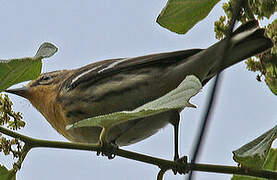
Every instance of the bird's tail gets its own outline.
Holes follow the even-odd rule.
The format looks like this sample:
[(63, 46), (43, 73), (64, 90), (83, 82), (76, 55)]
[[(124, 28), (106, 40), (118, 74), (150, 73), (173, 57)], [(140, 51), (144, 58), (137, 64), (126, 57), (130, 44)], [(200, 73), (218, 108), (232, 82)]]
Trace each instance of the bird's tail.
[[(220, 71), (228, 67), (245, 59), (263, 52), (273, 46), (273, 42), (268, 38), (264, 34), (266, 30), (262, 28), (258, 28), (258, 23), (255, 19), (242, 25), (235, 30), (232, 34), (230, 40), (224, 39), (205, 50), (209, 57), (214, 57), (214, 55), (219, 56), (223, 56), (225, 59), (220, 58), (214, 58), (213, 66), (211, 70), (206, 75), (206, 79), (203, 81), (207, 81)], [(223, 62), (214, 62), (217, 61), (223, 60)], [(224, 51), (227, 46), (226, 52)], [(224, 56), (223, 53), (221, 53), (224, 52)]]
[(223, 68), (228, 67), (240, 61), (245, 59), (263, 52), (273, 46), (273, 42), (268, 38), (264, 36), (265, 32), (265, 29), (261, 28), (262, 29), (258, 29), (258, 25), (257, 21), (253, 20), (242, 25), (232, 34), (231, 41), (231, 45), (229, 49), (227, 50), (226, 55), (226, 63)]

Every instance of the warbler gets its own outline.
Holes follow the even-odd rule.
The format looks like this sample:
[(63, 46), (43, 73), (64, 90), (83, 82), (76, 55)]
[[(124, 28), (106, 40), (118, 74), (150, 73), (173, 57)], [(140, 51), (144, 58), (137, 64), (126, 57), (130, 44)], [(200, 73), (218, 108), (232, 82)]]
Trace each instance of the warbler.
[[(223, 39), (206, 49), (194, 49), (155, 54), (131, 58), (123, 58), (111, 59), (93, 63), (77, 69), (69, 70), (61, 70), (42, 74), (36, 79), (31, 81), (25, 86), (21, 88), (5, 90), (7, 92), (12, 93), (23, 97), (29, 100), (34, 107), (38, 110), (57, 131), (70, 141), (89, 143), (97, 143), (102, 129), (99, 127), (85, 127), (66, 130), (66, 126), (84, 119), (97, 116), (120, 111), (130, 111), (146, 103), (154, 100), (164, 95), (174, 89), (184, 80), (187, 75), (194, 75), (199, 78), (200, 82), (204, 85), (219, 72), (228, 67), (247, 58), (265, 51), (273, 46), (272, 41), (264, 36), (264, 29), (258, 27), (257, 21), (253, 20), (246, 23), (237, 28), (232, 34), (230, 40)], [(175, 145), (175, 153), (174, 160), (178, 159), (178, 138), (179, 110), (161, 113), (148, 117), (126, 122), (113, 127), (105, 137), (106, 143), (111, 143), (119, 146), (123, 146), (135, 143), (144, 139), (154, 134), (170, 123), (174, 125)], [(221, 62), (223, 50), (225, 54), (225, 59)]]

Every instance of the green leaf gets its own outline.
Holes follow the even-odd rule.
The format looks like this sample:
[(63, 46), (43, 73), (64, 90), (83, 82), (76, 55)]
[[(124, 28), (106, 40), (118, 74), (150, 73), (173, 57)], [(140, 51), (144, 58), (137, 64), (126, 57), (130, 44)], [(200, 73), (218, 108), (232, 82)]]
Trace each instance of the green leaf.
[(42, 58), (46, 58), (51, 56), (57, 52), (57, 47), (49, 43), (43, 43), (39, 48), (35, 56), (34, 57), (30, 57), (17, 59), (4, 60), (0, 60), (0, 92), (15, 84), (26, 81), (34, 79), (40, 75), (42, 66)]
[(275, 149), (271, 148), (266, 159), (265, 164), (263, 168), (264, 169), (273, 171), (277, 171), (277, 149)]
[(35, 58), (47, 58), (53, 56), (58, 50), (58, 48), (54, 45), (50, 43), (46, 42), (42, 44), (39, 48), (35, 56)]
[(265, 178), (261, 178), (248, 176), (234, 175), (233, 175), (231, 179), (232, 180), (267, 180)]
[(14, 59), (6, 61), (0, 61), (0, 92), (15, 84), (25, 81), (29, 80), (34, 79), (39, 76), (41, 71), (42, 63), (40, 59), (35, 60), (31, 58), (23, 58), (21, 59)]
[(185, 78), (185, 79), (178, 87), (167, 94), (151, 102), (145, 104), (132, 111), (125, 111), (117, 112), (105, 115), (89, 118), (67, 126), (67, 129), (80, 127), (95, 126), (106, 128), (110, 128), (121, 123), (137, 119), (154, 115), (162, 112), (179, 109), (183, 109), (185, 107), (196, 107), (189, 103), (189, 99), (197, 94), (201, 90), (202, 86), (198, 78), (192, 75)]
[(184, 34), (189, 30), (198, 22), (206, 17), (215, 5), (220, 0), (168, 0), (168, 1), (165, 7), (161, 12), (158, 17), (156, 21), (162, 26), (170, 30), (179, 34)]
[(167, 110), (165, 109), (161, 109), (163, 110), (143, 110), (138, 112), (136, 111), (125, 111), (117, 112), (105, 115), (99, 116), (94, 117), (83, 120), (73, 124), (74, 125), (69, 125), (68, 124), (67, 129), (73, 128), (84, 127), (90, 127), (92, 126), (109, 128), (124, 122), (133, 120), (149, 116), (157, 114), (160, 112), (163, 112)]
[[(277, 149), (270, 149), (269, 153), (268, 154), (263, 168), (262, 169), (264, 170), (277, 171)], [(230, 179), (233, 180), (266, 180), (266, 178), (261, 178), (246, 176), (236, 175), (232, 175), (234, 176)]]
[(233, 175), (231, 179), (232, 180), (267, 180), (263, 178), (261, 178), (248, 176), (234, 175)]
[(3, 180), (16, 180), (16, 172), (13, 170), (8, 170), (5, 166), (1, 165), (0, 166), (0, 179)]
[(241, 166), (246, 167), (259, 169), (265, 166), (265, 162), (267, 158), (270, 149), (273, 142), (277, 137), (277, 126), (275, 126), (275, 127), (265, 133), (259, 137), (245, 145), (238, 149), (234, 151), (233, 152), (233, 159), (241, 165)]
[(273, 93), (276, 95), (277, 95), (277, 56), (271, 56), (272, 59), (270, 59), (265, 63), (263, 63), (265, 70), (265, 81), (268, 86), (272, 92)]

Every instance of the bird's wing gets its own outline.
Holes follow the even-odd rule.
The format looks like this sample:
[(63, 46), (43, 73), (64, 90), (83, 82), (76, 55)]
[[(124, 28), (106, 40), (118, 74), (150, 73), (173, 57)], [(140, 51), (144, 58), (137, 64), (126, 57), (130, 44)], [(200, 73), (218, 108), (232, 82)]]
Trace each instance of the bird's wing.
[(69, 80), (65, 82), (65, 87), (69, 90), (74, 88), (81, 84), (89, 82), (90, 84), (112, 75), (123, 71), (135, 69), (153, 65), (166, 65), (174, 63), (180, 61), (187, 59), (186, 58), (198, 53), (203, 49), (189, 49), (191, 50), (186, 50), (171, 52), (155, 54), (148, 55), (131, 58), (127, 58), (111, 59), (98, 62), (88, 65), (79, 69), (73, 74)]

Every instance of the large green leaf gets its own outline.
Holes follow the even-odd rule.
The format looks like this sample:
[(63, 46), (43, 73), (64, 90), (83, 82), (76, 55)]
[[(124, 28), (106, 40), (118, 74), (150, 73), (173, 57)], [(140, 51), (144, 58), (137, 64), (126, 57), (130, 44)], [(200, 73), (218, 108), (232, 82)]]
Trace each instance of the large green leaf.
[(274, 148), (270, 149), (270, 150), (266, 159), (263, 169), (275, 171), (277, 171), (277, 149), (273, 149)]
[(203, 19), (207, 16), (214, 6), (220, 0), (168, 0), (168, 1), (165, 7), (161, 12), (156, 21), (162, 26), (172, 31), (180, 34), (184, 34), (190, 29), (198, 22)]
[(16, 180), (16, 172), (13, 170), (8, 170), (5, 166), (1, 165), (0, 166), (0, 179), (3, 180)]
[[(233, 155), (233, 159), (241, 165), (241, 166), (249, 168), (260, 169), (273, 171), (277, 171), (277, 149), (270, 149), (274, 140), (277, 138), (277, 126), (275, 126), (275, 127), (265, 133), (249, 143), (234, 151), (233, 150), (234, 157)], [(265, 180), (265, 178), (261, 178), (246, 176), (237, 175), (233, 175), (232, 180)]]
[(17, 59), (4, 60), (0, 60), (0, 92), (15, 84), (26, 81), (34, 79), (40, 75), (42, 66), (42, 58), (46, 58), (51, 56), (57, 52), (57, 47), (50, 43), (43, 43), (39, 48), (35, 56), (34, 57), (30, 57)]
[[(277, 171), (277, 149), (270, 149), (270, 150), (267, 156), (265, 163), (264, 162), (264, 167), (262, 169), (264, 170)], [(233, 176), (231, 179), (232, 180), (267, 180), (264, 178), (252, 177), (248, 176), (234, 175)]]
[(265, 166), (265, 162), (267, 158), (268, 154), (273, 142), (277, 137), (277, 126), (275, 126), (275, 127), (265, 133), (254, 140), (250, 142), (238, 149), (234, 151), (233, 152), (233, 159), (241, 165), (241, 166), (259, 169), (264, 167)]
[(67, 129), (80, 127), (95, 126), (106, 128), (110, 128), (121, 123), (128, 121), (154, 115), (162, 112), (179, 109), (183, 109), (185, 107), (196, 107), (190, 103), (189, 104), (189, 99), (195, 95), (201, 90), (202, 86), (198, 78), (192, 75), (185, 78), (185, 79), (178, 87), (167, 94), (153, 101), (141, 106), (136, 109), (132, 111), (125, 111), (117, 112), (105, 115), (89, 118), (78, 122), (72, 125), (67, 125)]

